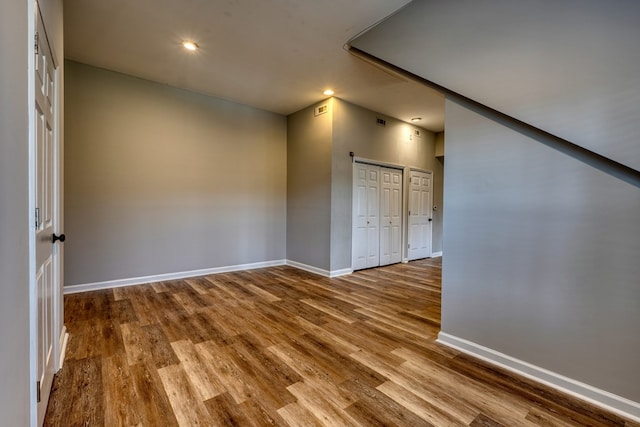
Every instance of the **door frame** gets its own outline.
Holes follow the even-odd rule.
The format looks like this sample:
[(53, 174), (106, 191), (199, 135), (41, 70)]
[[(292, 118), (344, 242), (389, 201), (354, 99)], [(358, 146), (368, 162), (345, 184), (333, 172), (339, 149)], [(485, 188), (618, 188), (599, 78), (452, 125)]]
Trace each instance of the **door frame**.
[(401, 263), (407, 263), (406, 259), (407, 251), (405, 245), (407, 234), (407, 205), (408, 201), (407, 196), (407, 172), (412, 169), (404, 165), (394, 163), (375, 160), (356, 156), (352, 156), (351, 181), (351, 230), (351, 270), (353, 271), (354, 264), (353, 260), (354, 242), (354, 225), (353, 221), (355, 208), (355, 195), (353, 194), (354, 184), (354, 173), (355, 163), (359, 163), (374, 166), (400, 170), (403, 174), (402, 181), (402, 188), (401, 215), (402, 220), (401, 231)]
[[(410, 167), (407, 175), (407, 179), (410, 180), (412, 171), (424, 173), (431, 174), (431, 192), (430, 190), (431, 198), (431, 216), (433, 219), (433, 210), (434, 188), (434, 171), (415, 167)], [(409, 218), (408, 211), (409, 213), (410, 194), (409, 196), (410, 188), (410, 181), (407, 184), (407, 215), (406, 220), (407, 224), (406, 229), (406, 242), (409, 243)], [(433, 249), (433, 229), (434, 223), (432, 219), (431, 223), (430, 244), (430, 252), (428, 257), (433, 257), (434, 254)], [(406, 256), (402, 262), (409, 262), (409, 248), (405, 247), (405, 251)]]
[[(53, 165), (54, 169), (52, 187), (54, 198), (52, 205), (53, 227), (55, 233), (60, 235), (63, 225), (63, 202), (62, 198), (63, 182), (63, 140), (61, 132), (62, 122), (61, 64), (52, 41), (47, 35), (45, 30), (46, 20), (37, 1), (28, 2), (28, 31), (32, 42), (28, 47), (28, 165), (29, 247), (29, 329), (29, 396), (30, 426), (38, 426), (38, 392), (37, 388), (38, 374), (38, 318), (37, 271), (35, 212), (37, 200), (37, 151), (36, 130), (37, 120), (36, 115), (35, 40), (39, 20), (41, 20), (43, 34), (39, 34), (49, 46), (55, 70), (54, 75), (55, 85), (53, 112), (53, 121), (55, 125), (53, 136)], [(63, 324), (63, 246), (59, 244), (54, 246), (52, 255), (54, 282), (52, 322), (51, 321), (52, 354), (52, 366), (55, 374), (62, 366), (68, 335)]]

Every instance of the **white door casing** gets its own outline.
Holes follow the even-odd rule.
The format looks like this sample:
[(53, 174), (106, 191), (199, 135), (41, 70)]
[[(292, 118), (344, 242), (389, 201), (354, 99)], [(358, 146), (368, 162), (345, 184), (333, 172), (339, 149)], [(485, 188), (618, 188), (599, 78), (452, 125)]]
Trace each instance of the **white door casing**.
[(413, 170), (410, 173), (410, 178), (408, 228), (408, 259), (412, 260), (429, 257), (431, 256), (432, 224), (432, 173)]
[(58, 226), (60, 203), (59, 136), (57, 132), (58, 108), (58, 86), (59, 78), (52, 47), (47, 38), (43, 20), (36, 4), (35, 22), (34, 101), (31, 165), (32, 171), (32, 205), (34, 209), (34, 229), (32, 273), (30, 297), (32, 314), (31, 318), (35, 325), (31, 327), (32, 341), (36, 346), (31, 349), (37, 354), (30, 360), (35, 361), (36, 391), (35, 414), (38, 426), (42, 425), (51, 388), (54, 373), (59, 363), (58, 359), (59, 341), (58, 327), (60, 323), (61, 285), (60, 244), (53, 244), (52, 237)]
[(402, 258), (401, 245), (402, 221), (402, 173), (399, 169), (381, 168), (380, 172), (381, 180), (380, 219), (381, 224), (380, 229), (380, 260), (379, 265), (386, 265), (401, 262)]

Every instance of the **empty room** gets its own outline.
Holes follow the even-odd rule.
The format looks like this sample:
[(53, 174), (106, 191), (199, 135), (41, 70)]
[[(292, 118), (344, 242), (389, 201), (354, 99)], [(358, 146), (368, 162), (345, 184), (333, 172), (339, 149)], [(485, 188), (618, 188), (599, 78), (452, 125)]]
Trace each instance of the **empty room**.
[(206, 2), (188, 1), (8, 0), (0, 6), (1, 106), (0, 125), (0, 254), (1, 424), (11, 426), (375, 426), (640, 426), (640, 262), (640, 59), (636, 46), (640, 33), (640, 5), (635, 2), (576, 1), (366, 0), (360, 2), (280, 0)]

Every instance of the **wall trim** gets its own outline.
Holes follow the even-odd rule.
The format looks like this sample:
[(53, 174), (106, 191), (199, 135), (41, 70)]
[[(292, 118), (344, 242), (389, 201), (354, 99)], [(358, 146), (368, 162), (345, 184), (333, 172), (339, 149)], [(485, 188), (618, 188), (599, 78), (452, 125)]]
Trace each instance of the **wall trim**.
[(259, 262), (195, 270), (138, 277), (91, 283), (84, 284), (68, 285), (64, 287), (64, 295), (68, 294), (121, 287), (142, 284), (159, 281), (174, 280), (220, 273), (221, 273), (284, 265), (286, 264), (286, 260), (275, 260), (273, 261)]
[(359, 163), (368, 164), (373, 166), (377, 166), (401, 170), (404, 172), (407, 166), (401, 164), (397, 164), (393, 163), (370, 159), (354, 156), (352, 161), (355, 163)]
[(437, 257), (442, 257), (443, 254), (442, 251), (438, 251), (440, 252), (432, 252), (431, 255), (432, 258)]
[(342, 276), (351, 274), (353, 273), (353, 269), (351, 268), (344, 268), (346, 269), (334, 270), (333, 270), (329, 272), (329, 276), (330, 278)]
[(325, 277), (331, 278), (349, 274), (353, 273), (353, 270), (350, 268), (343, 269), (330, 271), (313, 266), (290, 260), (286, 260), (286, 265), (290, 266), (306, 271), (321, 275)]
[(440, 331), (437, 342), (482, 360), (576, 397), (624, 417), (640, 422), (640, 403), (636, 402), (548, 370), (510, 356), (475, 343)]
[(432, 175), (432, 179), (434, 174), (432, 170), (423, 169), (415, 167), (410, 167), (409, 170), (410, 172), (414, 171), (419, 172), (430, 174)]

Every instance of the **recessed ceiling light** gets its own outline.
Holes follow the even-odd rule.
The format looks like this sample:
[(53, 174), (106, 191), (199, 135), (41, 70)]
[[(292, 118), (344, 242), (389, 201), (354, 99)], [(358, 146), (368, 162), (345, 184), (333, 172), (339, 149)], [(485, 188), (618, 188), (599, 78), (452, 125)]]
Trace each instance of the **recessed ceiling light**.
[(330, 96), (334, 94), (334, 91), (330, 89), (326, 89), (323, 93), (325, 95)]
[(184, 48), (190, 51), (196, 51), (199, 47), (196, 42), (190, 41), (183, 41), (182, 44)]
[(415, 123), (416, 122), (418, 122), (422, 120), (422, 118), (420, 117), (415, 117), (410, 120)]

